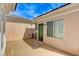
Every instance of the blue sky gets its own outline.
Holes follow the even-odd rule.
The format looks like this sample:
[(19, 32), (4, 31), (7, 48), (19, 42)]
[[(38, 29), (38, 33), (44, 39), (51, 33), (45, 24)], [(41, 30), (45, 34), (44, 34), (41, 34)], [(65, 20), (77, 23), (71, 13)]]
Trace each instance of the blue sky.
[(63, 3), (18, 3), (15, 11), (11, 13), (13, 15), (25, 18), (26, 20), (27, 18), (32, 20), (34, 18), (38, 16), (48, 12), (61, 6), (65, 4)]

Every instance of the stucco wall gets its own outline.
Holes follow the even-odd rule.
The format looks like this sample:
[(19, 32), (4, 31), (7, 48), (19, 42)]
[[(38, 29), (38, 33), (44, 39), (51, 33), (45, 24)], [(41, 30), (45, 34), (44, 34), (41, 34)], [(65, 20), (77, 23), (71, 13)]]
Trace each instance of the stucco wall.
[[(5, 27), (6, 31), (6, 40), (9, 41), (20, 40), (24, 39), (24, 36), (26, 40), (27, 39), (29, 34), (30, 34), (32, 30), (33, 33), (34, 29), (34, 25), (33, 25), (31, 30), (31, 25), (29, 24), (22, 23), (10, 22), (6, 22), (6, 29)], [(24, 33), (27, 31), (27, 34)]]
[[(56, 47), (67, 52), (69, 52), (76, 55), (79, 55), (79, 32), (78, 34), (79, 30), (79, 11), (77, 12), (76, 12), (65, 15), (51, 19), (46, 21), (46, 19), (43, 23), (47, 24), (45, 23), (48, 21), (53, 20), (64, 19), (64, 39), (59, 39), (51, 37), (48, 37), (47, 34), (47, 29), (46, 31), (47, 27), (45, 24), (44, 29), (44, 42), (48, 44)], [(40, 20), (40, 22), (41, 22), (41, 21)]]

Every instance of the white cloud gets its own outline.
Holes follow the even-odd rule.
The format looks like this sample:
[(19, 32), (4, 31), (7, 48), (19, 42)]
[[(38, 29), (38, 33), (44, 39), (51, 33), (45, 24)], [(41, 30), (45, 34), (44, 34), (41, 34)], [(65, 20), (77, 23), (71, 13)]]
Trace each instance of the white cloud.
[[(26, 9), (18, 11), (16, 11), (11, 14), (16, 15), (17, 15), (27, 17), (26, 15), (28, 15), (34, 18), (35, 17), (39, 15), (39, 13), (36, 13), (36, 5), (29, 5), (31, 6), (27, 5), (27, 7), (25, 4), (24, 8), (26, 8)], [(21, 14), (22, 15), (20, 15), (20, 14)]]
[[(34, 18), (40, 15), (42, 13), (38, 13), (36, 12), (37, 10), (37, 6), (36, 5), (32, 5), (31, 3), (30, 7), (28, 4), (27, 7), (25, 3), (24, 5), (24, 9), (25, 7), (24, 11), (23, 9), (19, 11), (16, 11), (12, 13), (11, 14), (24, 17), (24, 18), (28, 18), (28, 16), (32, 18)], [(57, 6), (53, 5), (54, 3), (51, 4), (51, 5), (53, 8)], [(49, 9), (48, 11), (49, 11), (53, 9)], [(46, 13), (46, 11), (42, 12), (45, 13)]]

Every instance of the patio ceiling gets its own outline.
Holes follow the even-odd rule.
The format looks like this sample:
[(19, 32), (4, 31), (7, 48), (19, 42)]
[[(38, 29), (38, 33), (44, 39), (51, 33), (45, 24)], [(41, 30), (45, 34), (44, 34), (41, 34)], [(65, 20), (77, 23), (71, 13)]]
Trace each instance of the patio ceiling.
[(15, 3), (1, 3), (2, 7), (6, 16), (7, 15), (10, 14), (8, 13), (14, 11), (15, 5)]

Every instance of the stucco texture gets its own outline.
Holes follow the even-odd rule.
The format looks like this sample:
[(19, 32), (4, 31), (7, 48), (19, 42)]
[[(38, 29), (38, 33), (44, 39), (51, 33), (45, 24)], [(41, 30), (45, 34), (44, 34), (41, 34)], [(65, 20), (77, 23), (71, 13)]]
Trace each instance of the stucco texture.
[[(44, 42), (51, 45), (56, 47), (62, 50), (66, 51), (75, 55), (79, 55), (79, 32), (78, 34), (79, 28), (79, 12), (73, 12), (75, 13), (71, 13), (63, 16), (57, 17), (54, 19), (64, 19), (64, 39), (61, 39), (50, 37), (47, 36), (47, 29), (46, 31), (47, 27), (48, 26), (44, 26)], [(47, 20), (46, 22), (44, 22), (46, 25)], [(52, 18), (52, 20), (53, 20), (53, 19)]]
[[(25, 38), (26, 39), (30, 38), (31, 37), (31, 33), (35, 31), (35, 30), (31, 25), (31, 24), (20, 23), (12, 22), (6, 22), (6, 29), (5, 27), (6, 31), (5, 30), (6, 37), (6, 41), (10, 41), (21, 40)], [(26, 32), (27, 32), (27, 33), (26, 34)]]

